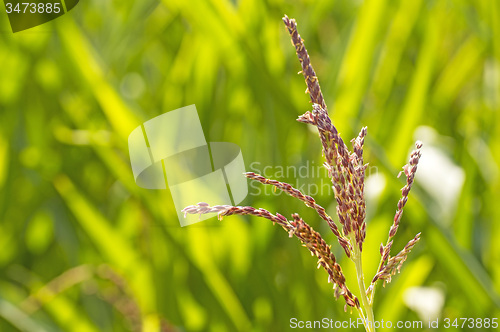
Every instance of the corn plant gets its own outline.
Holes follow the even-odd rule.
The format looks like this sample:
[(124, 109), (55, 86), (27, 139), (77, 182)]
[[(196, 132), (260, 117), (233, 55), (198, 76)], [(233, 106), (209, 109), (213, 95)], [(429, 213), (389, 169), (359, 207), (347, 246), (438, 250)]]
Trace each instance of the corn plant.
[(422, 142), (416, 141), (416, 146), (402, 172), (406, 177), (406, 184), (402, 189), (402, 196), (397, 205), (396, 213), (385, 244), (380, 245), (380, 262), (376, 273), (367, 288), (362, 268), (362, 255), (363, 245), (366, 235), (366, 208), (364, 192), (365, 172), (368, 164), (363, 163), (363, 149), (367, 128), (363, 127), (357, 137), (351, 141), (353, 148), (351, 152), (343, 141), (329, 116), (320, 86), (303, 41), (298, 32), (296, 21), (285, 16), (283, 20), (287, 28), (301, 65), (307, 88), (306, 92), (310, 95), (313, 109), (298, 117), (299, 122), (315, 126), (318, 131), (325, 160), (324, 165), (332, 182), (336, 203), (336, 211), (340, 227), (312, 197), (286, 183), (270, 179), (252, 172), (245, 173), (245, 177), (266, 185), (270, 185), (301, 201), (307, 206), (315, 210), (321, 219), (325, 221), (336, 237), (339, 244), (347, 256), (354, 263), (359, 287), (359, 297), (354, 295), (347, 287), (342, 269), (328, 245), (320, 235), (295, 212), (290, 220), (280, 213), (274, 214), (264, 209), (247, 206), (238, 206), (220, 205), (214, 206), (201, 202), (183, 209), (184, 214), (196, 214), (217, 213), (220, 220), (225, 216), (236, 215), (251, 215), (265, 218), (282, 227), (292, 237), (297, 237), (301, 242), (317, 259), (318, 267), (322, 267), (328, 274), (328, 282), (333, 284), (335, 298), (343, 297), (345, 301), (345, 310), (354, 308), (362, 318), (366, 331), (375, 331), (375, 320), (373, 312), (373, 301), (376, 283), (381, 280), (384, 285), (390, 282), (393, 275), (400, 270), (409, 253), (420, 239), (420, 233), (410, 240), (400, 252), (392, 257), (391, 252), (393, 240), (397, 232), (414, 179), (421, 153)]

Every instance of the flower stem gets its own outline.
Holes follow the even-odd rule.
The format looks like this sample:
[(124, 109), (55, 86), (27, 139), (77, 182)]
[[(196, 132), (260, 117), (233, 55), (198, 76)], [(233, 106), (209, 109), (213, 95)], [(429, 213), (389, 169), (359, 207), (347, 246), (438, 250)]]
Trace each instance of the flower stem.
[(365, 328), (367, 332), (375, 332), (375, 324), (373, 310), (372, 306), (369, 302), (366, 293), (366, 289), (364, 281), (364, 276), (362, 268), (362, 256), (358, 246), (354, 245), (353, 255), (352, 258), (355, 264), (355, 266), (360, 294), (361, 302), (363, 307), (366, 312), (367, 320), (364, 324)]

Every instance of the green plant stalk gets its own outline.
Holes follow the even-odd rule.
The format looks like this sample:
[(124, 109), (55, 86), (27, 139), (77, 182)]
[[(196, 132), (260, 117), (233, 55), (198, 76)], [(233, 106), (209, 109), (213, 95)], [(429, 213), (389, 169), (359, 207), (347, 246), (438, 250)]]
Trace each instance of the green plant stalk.
[(356, 311), (357, 310), (359, 315), (363, 321), (363, 325), (364, 325), (366, 331), (368, 331), (368, 328), (367, 328), (365, 316), (363, 311), (362, 308), (360, 308), (356, 307)]
[(368, 322), (364, 319), (364, 315), (360, 315), (363, 320), (363, 323), (367, 332), (375, 332), (374, 319), (373, 309), (372, 306), (368, 300), (366, 293), (366, 289), (364, 280), (364, 276), (362, 268), (362, 256), (358, 246), (354, 244), (353, 249), (353, 253), (352, 260), (354, 261), (359, 289), (360, 289), (360, 296), (362, 305), (366, 313), (367, 318)]

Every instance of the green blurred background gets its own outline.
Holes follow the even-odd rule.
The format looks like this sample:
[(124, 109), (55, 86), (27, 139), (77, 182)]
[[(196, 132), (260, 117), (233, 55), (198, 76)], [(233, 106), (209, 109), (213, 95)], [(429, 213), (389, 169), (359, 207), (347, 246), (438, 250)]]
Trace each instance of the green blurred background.
[[(227, 217), (221, 222), (214, 219), (181, 229), (168, 191), (145, 190), (134, 184), (127, 149), (127, 135), (142, 122), (179, 107), (196, 104), (207, 140), (239, 144), (249, 171), (271, 166), (267, 176), (279, 167), (322, 165), (321, 147), (316, 133), (294, 119), (310, 107), (298, 61), (281, 18), (285, 13), (296, 19), (321, 83), (330, 114), (347, 143), (364, 125), (369, 126), (364, 158), (371, 166), (367, 181), (368, 229), (363, 258), (367, 283), (373, 277), (379, 260), (378, 245), (385, 241), (405, 179), (396, 179), (416, 138), (424, 142), (422, 163), (393, 248), (394, 254), (419, 231), (423, 237), (391, 284), (376, 291), (375, 318), (394, 321), (424, 319), (418, 307), (427, 300), (437, 305), (433, 313), (443, 318), (500, 318), (500, 177), (500, 2), (493, 0), (411, 0), (264, 1), (260, 0), (140, 1), (82, 1), (70, 13), (39, 27), (12, 35), (5, 11), (0, 16), (0, 331), (217, 331), (286, 331), (291, 317), (303, 320), (358, 318), (343, 311), (344, 300), (335, 301), (325, 272), (317, 269), (315, 259), (280, 228), (256, 217)], [(346, 274), (349, 288), (358, 295), (353, 264), (346, 259), (325, 223), (296, 200), (253, 185), (244, 204), (288, 215), (297, 212), (330, 242)], [(326, 183), (317, 176), (297, 180), (292, 175), (281, 179), (295, 184)], [(331, 193), (326, 192), (316, 200), (335, 216)]]

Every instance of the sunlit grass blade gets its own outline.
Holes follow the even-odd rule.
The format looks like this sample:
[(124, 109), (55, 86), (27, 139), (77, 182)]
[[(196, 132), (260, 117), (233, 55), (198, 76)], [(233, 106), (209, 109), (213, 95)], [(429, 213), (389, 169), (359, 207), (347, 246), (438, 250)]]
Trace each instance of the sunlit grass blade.
[(403, 163), (403, 152), (407, 151), (412, 142), (413, 131), (419, 120), (427, 109), (428, 93), (430, 88), (435, 67), (435, 57), (438, 51), (439, 39), (439, 34), (441, 30), (440, 11), (436, 13), (437, 10), (428, 14), (424, 40), (418, 58), (417, 63), (404, 104), (400, 112), (396, 112), (397, 119), (392, 133), (391, 138), (388, 156), (394, 166)]
[(79, 77), (83, 78), (86, 86), (92, 91), (113, 128), (124, 142), (132, 130), (140, 124), (139, 120), (129, 108), (111, 84), (105, 74), (103, 66), (88, 40), (84, 36), (77, 25), (72, 20), (67, 20), (65, 24), (61, 24), (58, 29), (65, 48), (68, 54), (68, 59), (72, 61), (79, 72)]
[(371, 68), (373, 63), (377, 37), (380, 32), (381, 22), (386, 14), (386, 9), (387, 1), (370, 0), (363, 3), (347, 49), (343, 59), (341, 70), (338, 79), (338, 92), (334, 108), (330, 108), (331, 112), (335, 109), (333, 119), (341, 127), (347, 128), (351, 130), (350, 126), (351, 120), (347, 119), (354, 119), (358, 113), (371, 75)]

